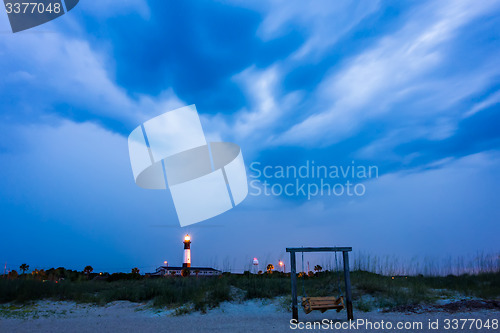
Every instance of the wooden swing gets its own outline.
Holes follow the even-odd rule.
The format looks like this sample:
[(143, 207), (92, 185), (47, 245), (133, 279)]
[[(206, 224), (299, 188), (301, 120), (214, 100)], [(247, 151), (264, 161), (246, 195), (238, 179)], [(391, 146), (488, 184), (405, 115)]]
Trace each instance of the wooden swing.
[(334, 309), (339, 312), (344, 309), (344, 305), (343, 296), (338, 297), (330, 296), (325, 297), (302, 297), (302, 305), (306, 314), (310, 313), (314, 310), (318, 310), (323, 313), (328, 310)]
[[(348, 320), (353, 320), (352, 294), (351, 291), (349, 263), (349, 254), (352, 250), (352, 247), (293, 247), (286, 248), (286, 252), (290, 253), (291, 277), (292, 311), (292, 319), (299, 321), (299, 309), (298, 302), (299, 298), (297, 294), (297, 263), (296, 252), (302, 253), (302, 272), (304, 272), (304, 260), (303, 256), (304, 252), (334, 252), (335, 256), (337, 275), (338, 297), (329, 296), (327, 297), (308, 297), (305, 290), (305, 284), (303, 281), (303, 292), (302, 303), (305, 313), (309, 313), (315, 310), (324, 312), (330, 309), (340, 311), (345, 307)], [(338, 270), (339, 264), (337, 260), (337, 252), (342, 252), (343, 260), (343, 268), (345, 287), (345, 293), (342, 293), (340, 286), (340, 271)]]
[[(304, 295), (302, 298), (302, 305), (306, 314), (308, 314), (314, 310), (318, 310), (323, 313), (328, 310), (332, 310), (333, 309), (339, 312), (345, 307), (344, 305), (343, 296), (335, 297), (336, 296), (313, 297), (308, 297), (305, 292), (305, 282), (304, 284), (305, 277), (304, 273), (303, 285), (303, 289)], [(338, 264), (337, 257), (335, 251), (335, 259), (336, 269), (338, 273)], [(337, 273), (338, 279), (337, 285), (340, 293), (340, 277)], [(302, 251), (302, 267), (304, 262), (303, 255)]]

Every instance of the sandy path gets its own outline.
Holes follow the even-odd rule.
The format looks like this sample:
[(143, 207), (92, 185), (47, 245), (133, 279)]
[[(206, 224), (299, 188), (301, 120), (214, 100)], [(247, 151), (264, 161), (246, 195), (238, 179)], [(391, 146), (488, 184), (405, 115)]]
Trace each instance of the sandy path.
[[(150, 308), (147, 304), (141, 304), (126, 302), (113, 302), (104, 307), (81, 305), (69, 302), (38, 302), (32, 306), (15, 309), (6, 310), (4, 306), (0, 316), (0, 332), (117, 332), (161, 332), (165, 331), (176, 332), (282, 332), (299, 331), (290, 329), (290, 313), (284, 311), (277, 302), (265, 302), (257, 300), (239, 304), (233, 303), (223, 303), (220, 308), (211, 310), (206, 314), (194, 313), (178, 316), (172, 316), (172, 311), (161, 311)], [(395, 332), (399, 331), (410, 332), (500, 332), (499, 329), (468, 329), (470, 322), (464, 330), (444, 330), (444, 319), (481, 319), (483, 323), (487, 320), (500, 319), (500, 312), (493, 310), (481, 310), (468, 313), (456, 313), (436, 312), (416, 314), (370, 312), (366, 313), (355, 312), (355, 318), (370, 320), (371, 322), (390, 321), (393, 325), (393, 329), (368, 330), (362, 326), (358, 329), (340, 329), (344, 332)], [(332, 320), (339, 325), (347, 325), (345, 311), (338, 313), (331, 311), (323, 314), (317, 313), (307, 315), (300, 313), (301, 320), (313, 321), (320, 321), (325, 318)], [(422, 322), (423, 329), (396, 330), (395, 326), (398, 321), (407, 322)], [(428, 321), (440, 320), (440, 327), (437, 331), (428, 329)], [(330, 328), (322, 331), (334, 330)], [(302, 323), (307, 326), (307, 321)]]

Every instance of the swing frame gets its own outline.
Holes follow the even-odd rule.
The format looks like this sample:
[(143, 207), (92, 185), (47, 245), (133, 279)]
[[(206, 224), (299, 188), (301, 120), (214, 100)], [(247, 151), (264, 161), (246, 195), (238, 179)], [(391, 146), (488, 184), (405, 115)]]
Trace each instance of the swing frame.
[(296, 257), (296, 252), (342, 252), (343, 256), (343, 266), (345, 285), (345, 302), (347, 313), (347, 320), (353, 320), (353, 313), (352, 298), (350, 278), (349, 261), (348, 253), (352, 251), (352, 247), (301, 247), (299, 248), (286, 248), (286, 252), (290, 252), (291, 274), (292, 304), (292, 318), (298, 321), (298, 312), (297, 289)]

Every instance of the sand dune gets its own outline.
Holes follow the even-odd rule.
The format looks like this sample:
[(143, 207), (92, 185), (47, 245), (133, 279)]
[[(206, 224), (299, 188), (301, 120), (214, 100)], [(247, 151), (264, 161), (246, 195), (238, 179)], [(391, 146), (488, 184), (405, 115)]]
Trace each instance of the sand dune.
[[(27, 306), (2, 305), (0, 313), (0, 332), (113, 332), (142, 332), (146, 331), (157, 332), (162, 331), (181, 332), (285, 332), (292, 331), (290, 323), (291, 315), (282, 305), (283, 301), (279, 299), (269, 301), (257, 300), (242, 302), (228, 302), (221, 304), (220, 308), (209, 310), (205, 315), (197, 312), (183, 315), (175, 315), (175, 309), (156, 309), (145, 303), (133, 303), (125, 301), (114, 302), (102, 307), (71, 302), (39, 301)], [(500, 319), (500, 310), (479, 310), (471, 312), (463, 312), (451, 313), (443, 311), (435, 311), (427, 313), (385, 313), (378, 311), (364, 313), (355, 311), (355, 319), (363, 319), (371, 322), (390, 321), (394, 327), (397, 322), (423, 322), (423, 330), (405, 330), (409, 332), (437, 332), (428, 328), (428, 322), (438, 320), (442, 331), (445, 319), (481, 319), (483, 323), (487, 320)], [(299, 314), (305, 327), (312, 325), (314, 321), (331, 320), (338, 325), (347, 325), (345, 312), (330, 312), (323, 313)], [(361, 332), (371, 331), (361, 326), (359, 330), (341, 330)], [(480, 330), (468, 328), (462, 331), (472, 332)], [(378, 332), (399, 331), (394, 329), (385, 329)], [(499, 331), (490, 329), (485, 331)]]

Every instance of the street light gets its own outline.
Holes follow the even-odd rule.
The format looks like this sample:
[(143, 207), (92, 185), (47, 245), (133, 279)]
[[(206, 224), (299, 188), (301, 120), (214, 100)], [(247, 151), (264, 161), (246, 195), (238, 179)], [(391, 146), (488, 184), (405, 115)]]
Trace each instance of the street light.
[(285, 266), (284, 262), (280, 260), (279, 262), (279, 266), (283, 267), (283, 274), (285, 271)]
[(168, 262), (166, 261), (164, 261), (164, 266), (165, 264), (168, 268)]

